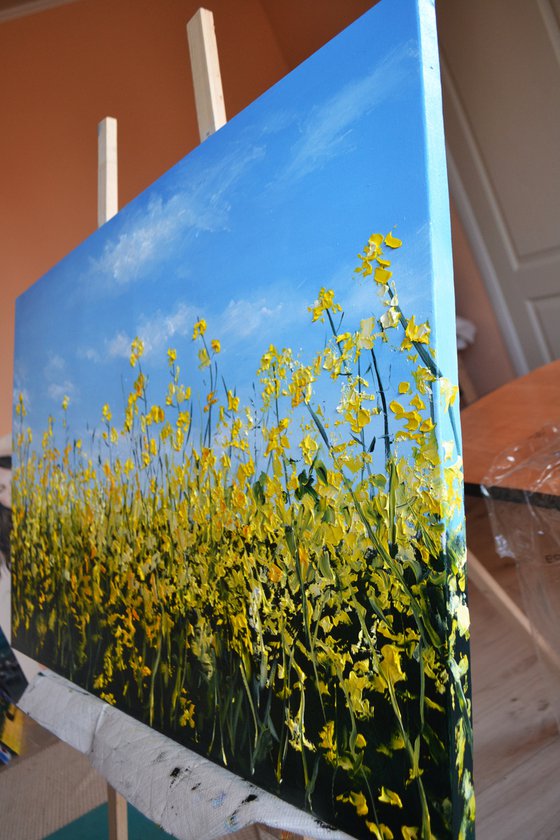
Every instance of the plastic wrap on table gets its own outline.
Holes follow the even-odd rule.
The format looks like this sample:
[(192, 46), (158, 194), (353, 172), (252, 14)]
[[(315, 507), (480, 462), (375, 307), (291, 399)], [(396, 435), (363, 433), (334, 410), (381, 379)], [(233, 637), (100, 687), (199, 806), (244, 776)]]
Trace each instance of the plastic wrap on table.
[(482, 489), (487, 505), (497, 552), (501, 557), (510, 557), (515, 560), (525, 611), (530, 622), (536, 648), (542, 664), (547, 693), (557, 719), (560, 725), (560, 421), (542, 427), (537, 433), (516, 445), (505, 450), (497, 457), (485, 479)]

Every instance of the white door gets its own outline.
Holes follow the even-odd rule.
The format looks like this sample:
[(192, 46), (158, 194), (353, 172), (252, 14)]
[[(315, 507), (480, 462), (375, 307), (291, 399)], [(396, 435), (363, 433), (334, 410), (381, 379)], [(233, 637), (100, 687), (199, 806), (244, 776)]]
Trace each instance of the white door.
[(451, 190), (496, 311), (513, 362), (519, 374), (560, 357), (560, 0), (438, 0), (438, 16)]

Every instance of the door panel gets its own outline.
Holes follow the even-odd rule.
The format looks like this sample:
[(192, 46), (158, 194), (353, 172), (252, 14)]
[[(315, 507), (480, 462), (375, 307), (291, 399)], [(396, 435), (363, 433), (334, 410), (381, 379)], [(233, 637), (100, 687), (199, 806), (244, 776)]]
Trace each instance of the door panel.
[(518, 373), (560, 357), (560, 341), (557, 328), (560, 311), (560, 0), (468, 0), (446, 0), (438, 4), (438, 14), (448, 145), (452, 161), (450, 182), (465, 226), (478, 251), (479, 262)]

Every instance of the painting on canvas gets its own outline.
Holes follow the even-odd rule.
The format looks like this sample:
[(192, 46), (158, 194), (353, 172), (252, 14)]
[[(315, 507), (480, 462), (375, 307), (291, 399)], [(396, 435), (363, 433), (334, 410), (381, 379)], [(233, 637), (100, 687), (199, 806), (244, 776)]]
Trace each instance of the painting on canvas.
[(15, 645), (114, 705), (357, 838), (471, 837), (473, 814), (465, 559), (450, 240), (434, 9), (430, 0), (384, 0), (190, 154), (20, 297), (17, 304), (14, 498), (12, 559), (15, 575)]

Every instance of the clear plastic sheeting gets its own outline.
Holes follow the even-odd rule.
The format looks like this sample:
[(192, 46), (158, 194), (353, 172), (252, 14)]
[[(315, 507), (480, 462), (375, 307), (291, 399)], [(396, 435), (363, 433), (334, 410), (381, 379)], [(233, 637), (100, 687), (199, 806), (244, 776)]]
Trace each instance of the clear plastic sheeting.
[(312, 816), (288, 804), (151, 729), (53, 673), (46, 671), (39, 673), (24, 694), (19, 704), (21, 709), (60, 738), (89, 757), (93, 765), (119, 793), (145, 815), (179, 840), (215, 840), (242, 828), (257, 823), (319, 840), (350, 840), (349, 835), (326, 826)]
[(560, 422), (546, 425), (534, 435), (515, 446), (503, 451), (496, 459), (484, 482), (482, 490), (486, 500), (497, 552), (501, 556), (515, 559), (525, 609), (542, 666), (549, 700), (560, 726)]

